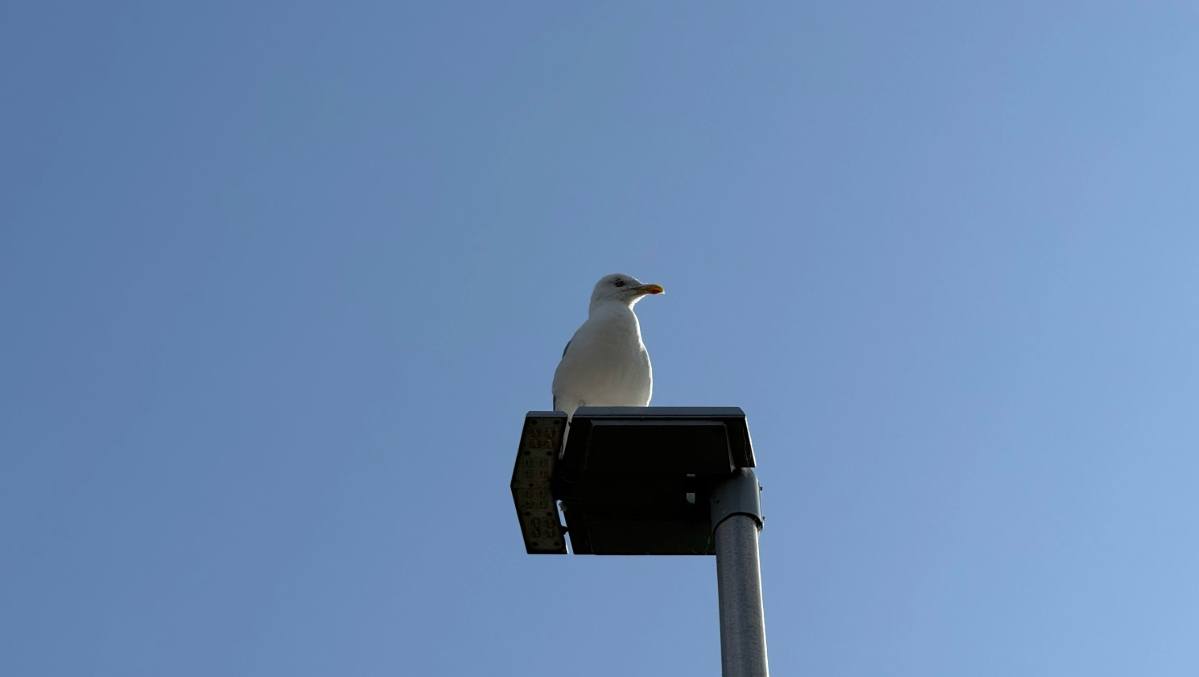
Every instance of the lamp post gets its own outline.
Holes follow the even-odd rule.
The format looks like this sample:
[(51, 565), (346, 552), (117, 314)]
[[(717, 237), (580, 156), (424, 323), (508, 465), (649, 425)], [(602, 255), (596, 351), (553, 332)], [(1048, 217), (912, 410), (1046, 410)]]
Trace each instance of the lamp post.
[[(716, 555), (721, 635), (722, 674), (726, 677), (765, 677), (768, 673), (759, 560), (758, 537), (763, 524), (753, 451), (744, 411), (735, 407), (585, 407), (575, 411), (565, 449), (561, 444), (568, 420), (563, 412), (529, 412), (526, 417), (511, 484), (526, 549), (530, 554), (567, 554), (566, 533), (573, 554), (618, 555)], [(566, 524), (559, 522), (559, 504)]]

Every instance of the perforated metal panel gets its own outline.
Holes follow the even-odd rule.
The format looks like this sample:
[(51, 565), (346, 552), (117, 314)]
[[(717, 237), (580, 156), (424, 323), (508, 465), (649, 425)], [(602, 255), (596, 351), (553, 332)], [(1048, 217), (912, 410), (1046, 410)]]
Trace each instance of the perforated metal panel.
[(567, 550), (552, 489), (552, 479), (567, 420), (565, 414), (558, 412), (529, 412), (526, 418), (510, 485), (527, 552), (531, 554), (566, 554)]

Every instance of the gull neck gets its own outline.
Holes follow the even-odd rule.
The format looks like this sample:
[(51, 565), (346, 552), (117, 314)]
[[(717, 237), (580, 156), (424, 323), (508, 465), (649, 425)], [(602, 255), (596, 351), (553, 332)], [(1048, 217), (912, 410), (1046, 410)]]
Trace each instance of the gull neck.
[(619, 299), (602, 299), (591, 302), (589, 309), (589, 316), (593, 317), (599, 314), (616, 314), (622, 312), (627, 312), (633, 315), (633, 304)]

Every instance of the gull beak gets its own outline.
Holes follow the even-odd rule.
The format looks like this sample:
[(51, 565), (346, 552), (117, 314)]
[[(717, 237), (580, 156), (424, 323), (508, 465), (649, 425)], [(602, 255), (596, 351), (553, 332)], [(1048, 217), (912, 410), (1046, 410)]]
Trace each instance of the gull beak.
[(664, 288), (660, 285), (651, 283), (632, 288), (640, 294), (653, 294), (655, 295), (664, 293)]

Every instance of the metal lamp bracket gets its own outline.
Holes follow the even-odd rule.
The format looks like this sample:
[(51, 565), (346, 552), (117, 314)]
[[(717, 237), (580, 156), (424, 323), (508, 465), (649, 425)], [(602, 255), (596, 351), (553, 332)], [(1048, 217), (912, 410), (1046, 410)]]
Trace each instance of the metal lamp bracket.
[(731, 476), (718, 484), (711, 493), (710, 504), (711, 525), (713, 532), (726, 519), (734, 515), (746, 515), (754, 518), (760, 530), (764, 523), (761, 507), (760, 488), (753, 468), (738, 468)]

